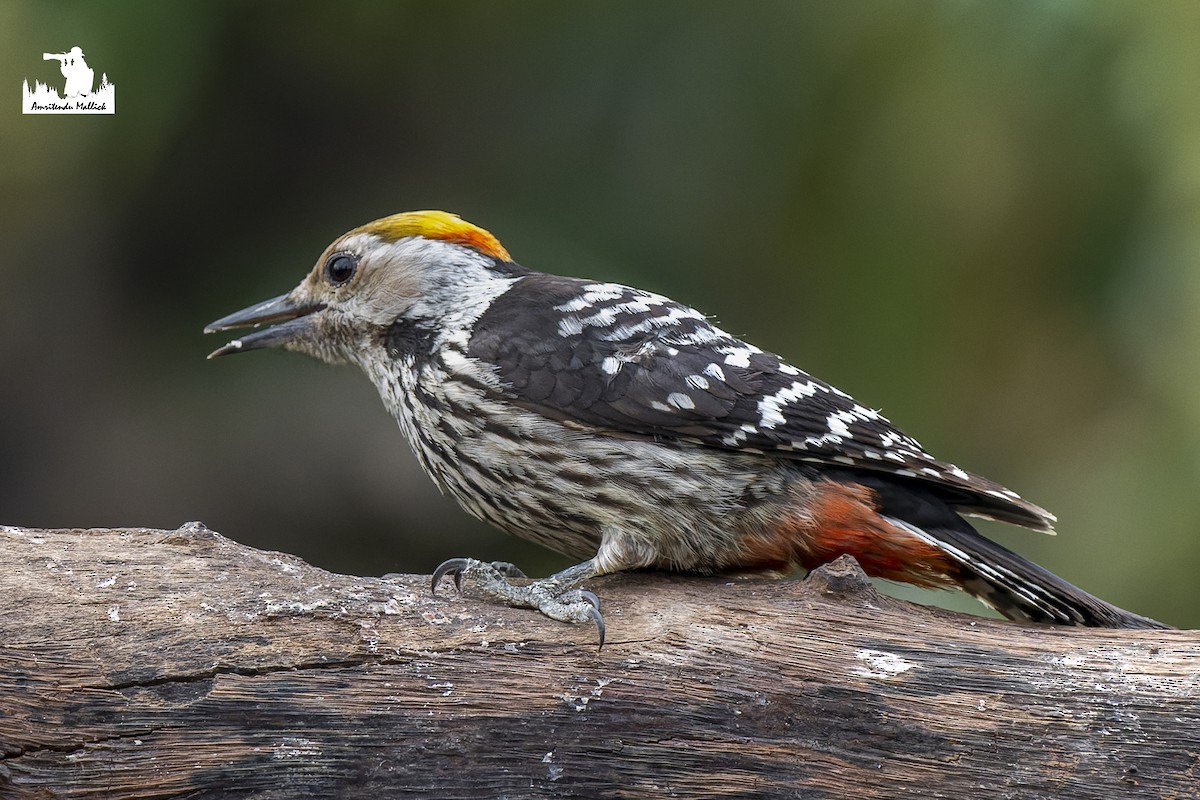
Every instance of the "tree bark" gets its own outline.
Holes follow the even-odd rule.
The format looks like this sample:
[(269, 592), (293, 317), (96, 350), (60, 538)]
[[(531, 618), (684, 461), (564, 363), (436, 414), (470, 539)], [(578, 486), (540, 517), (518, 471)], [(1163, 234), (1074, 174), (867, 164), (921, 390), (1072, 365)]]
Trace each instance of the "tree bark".
[(0, 798), (338, 798), (723, 797), (1200, 798), (1200, 636), (1196, 632), (1063, 629), (994, 621), (918, 606), (877, 594), (851, 559), (839, 560), (801, 581), (738, 580), (647, 574), (612, 576), (589, 584), (603, 598), (609, 641), (598, 651), (595, 627), (551, 622), (530, 611), (496, 607), (447, 591), (432, 597), (426, 575), (377, 578), (331, 574), (287, 555), (249, 549), (193, 523), (176, 530), (0, 530)]

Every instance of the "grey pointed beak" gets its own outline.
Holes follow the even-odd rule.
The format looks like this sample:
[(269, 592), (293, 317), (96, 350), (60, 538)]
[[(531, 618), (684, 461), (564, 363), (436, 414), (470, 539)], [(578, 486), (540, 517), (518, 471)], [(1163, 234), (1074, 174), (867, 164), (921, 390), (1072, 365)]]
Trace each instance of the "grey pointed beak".
[(279, 323), (250, 333), (232, 341), (209, 354), (209, 359), (224, 355), (257, 349), (281, 347), (311, 330), (310, 315), (324, 308), (324, 304), (315, 302), (305, 303), (297, 302), (289, 293), (268, 300), (221, 318), (207, 325), (203, 332), (210, 333), (246, 327), (256, 327), (271, 323)]

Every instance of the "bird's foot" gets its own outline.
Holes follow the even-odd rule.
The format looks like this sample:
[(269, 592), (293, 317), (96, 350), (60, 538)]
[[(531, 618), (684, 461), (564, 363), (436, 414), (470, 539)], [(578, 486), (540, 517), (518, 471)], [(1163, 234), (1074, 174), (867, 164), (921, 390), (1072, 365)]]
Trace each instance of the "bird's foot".
[(461, 592), (464, 582), (490, 600), (519, 608), (536, 609), (549, 618), (564, 622), (593, 622), (597, 625), (601, 647), (605, 636), (605, 627), (598, 597), (590, 591), (574, 588), (577, 583), (594, 574), (589, 562), (585, 562), (590, 569), (582, 570), (580, 565), (546, 578), (519, 585), (511, 583), (507, 578), (522, 578), (526, 577), (518, 568), (507, 562), (484, 562), (469, 558), (456, 558), (445, 561), (434, 571), (431, 590), (435, 595), (440, 582), (448, 575), (452, 576), (456, 589)]

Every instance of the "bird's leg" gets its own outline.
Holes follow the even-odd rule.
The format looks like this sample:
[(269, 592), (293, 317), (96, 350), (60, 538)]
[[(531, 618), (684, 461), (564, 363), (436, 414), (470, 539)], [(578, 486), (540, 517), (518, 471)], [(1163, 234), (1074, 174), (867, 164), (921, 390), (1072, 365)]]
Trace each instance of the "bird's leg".
[(491, 600), (515, 607), (535, 609), (550, 618), (565, 622), (596, 622), (602, 646), (605, 629), (598, 596), (589, 591), (575, 587), (600, 573), (593, 558), (547, 577), (522, 585), (510, 583), (508, 577), (525, 577), (513, 565), (502, 562), (489, 563), (469, 558), (456, 558), (443, 562), (433, 573), (431, 590), (435, 593), (444, 576), (453, 575), (455, 585), (460, 591), (464, 581)]

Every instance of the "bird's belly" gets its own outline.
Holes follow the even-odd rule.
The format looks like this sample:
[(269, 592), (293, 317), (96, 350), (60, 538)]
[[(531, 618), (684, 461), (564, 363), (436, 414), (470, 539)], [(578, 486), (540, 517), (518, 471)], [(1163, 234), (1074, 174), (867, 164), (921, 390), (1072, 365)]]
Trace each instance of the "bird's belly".
[(453, 380), (446, 374), (404, 370), (371, 374), (426, 473), (471, 514), (507, 532), (580, 560), (620, 551), (625, 566), (643, 566), (692, 571), (716, 571), (738, 565), (750, 507), (764, 497), (785, 492), (784, 470), (779, 461), (759, 455), (610, 435), (602, 431), (571, 426), (518, 407), (479, 388), (478, 381)]
[(683, 448), (640, 439), (617, 438), (593, 431), (577, 431), (529, 412), (500, 426), (477, 425), (445, 437), (418, 436), (421, 461), (435, 481), (472, 514), (508, 532), (579, 559), (594, 557), (602, 544), (638, 554), (639, 565), (688, 570), (716, 570), (725, 566), (739, 542), (738, 524), (749, 487), (762, 482), (763, 461), (702, 448)]

